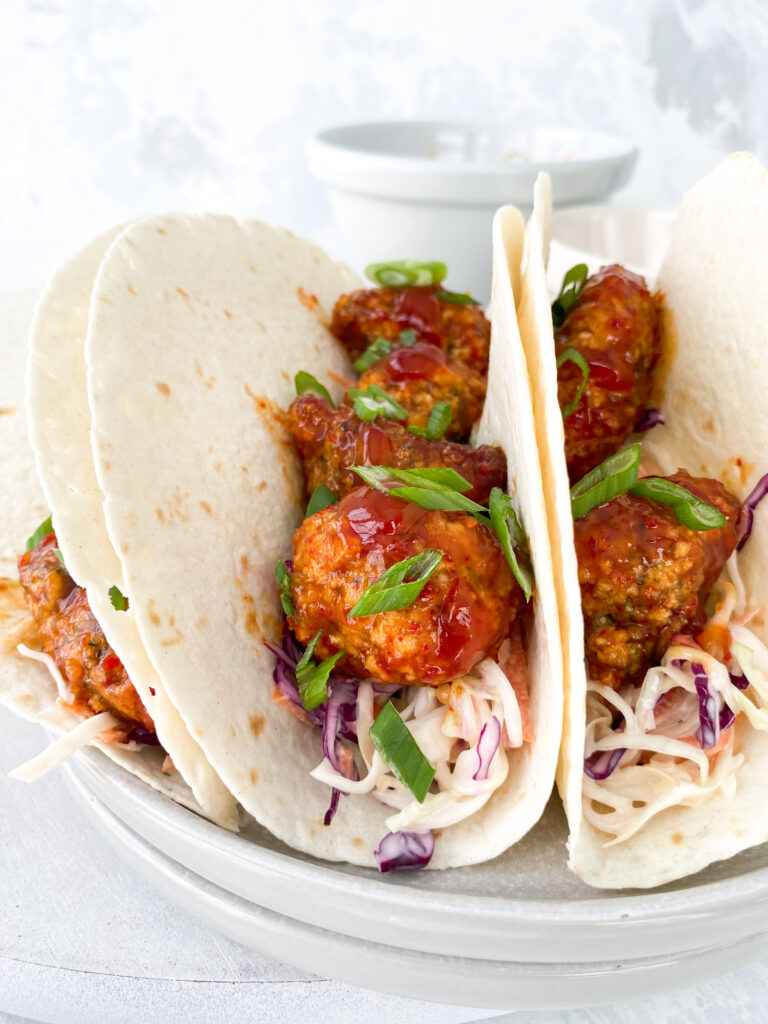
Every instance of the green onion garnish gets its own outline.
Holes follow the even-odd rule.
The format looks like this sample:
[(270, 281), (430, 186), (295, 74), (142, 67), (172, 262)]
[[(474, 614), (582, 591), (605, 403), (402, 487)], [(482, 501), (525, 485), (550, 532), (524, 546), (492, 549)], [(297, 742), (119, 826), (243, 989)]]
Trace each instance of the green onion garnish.
[(275, 570), (275, 575), (280, 588), (280, 598), (281, 604), (286, 615), (295, 618), (295, 611), (292, 600), (291, 591), (292, 576), (285, 563), (281, 559), (277, 564)]
[(494, 487), (491, 492), (489, 500), (489, 513), (492, 526), (500, 542), (507, 562), (523, 592), (526, 602), (530, 600), (533, 588), (533, 574), (530, 565), (522, 563), (517, 557), (515, 548), (524, 550), (527, 543), (527, 539), (517, 517), (510, 498), (500, 488)]
[(312, 392), (323, 398), (329, 403), (332, 408), (336, 408), (329, 392), (326, 387), (319, 382), (313, 375), (305, 371), (299, 371), (295, 376), (295, 385), (297, 395), (301, 395), (307, 392)]
[(52, 517), (50, 516), (40, 524), (26, 542), (25, 549), (27, 552), (38, 546), (41, 541), (48, 535), (53, 532)]
[[(528, 542), (510, 500), (499, 488), (492, 488), (488, 508), (474, 501), (461, 492), (470, 490), (472, 485), (453, 469), (433, 467), (409, 470), (402, 470), (384, 466), (352, 466), (352, 470), (371, 486), (394, 497), (413, 502), (428, 510), (455, 511), (467, 512), (496, 533), (507, 561), (527, 600), (529, 600), (533, 589), (533, 574), (525, 558), (521, 561), (515, 553), (515, 548), (526, 553)], [(402, 482), (406, 486), (396, 486)]]
[(567, 271), (564, 277), (560, 292), (552, 305), (552, 316), (554, 328), (558, 328), (562, 325), (585, 285), (588, 274), (587, 264), (577, 264)]
[(440, 262), (422, 262), (414, 260), (401, 260), (391, 262), (370, 264), (365, 269), (365, 274), (370, 280), (379, 285), (392, 287), (423, 286), (438, 284), (447, 276), (447, 266)]
[(443, 552), (427, 549), (419, 554), (405, 559), (393, 565), (378, 577), (366, 590), (361, 598), (348, 613), (349, 618), (364, 616), (401, 609), (410, 606), (417, 598), (443, 558)]
[(115, 584), (109, 588), (108, 595), (114, 609), (118, 611), (126, 611), (129, 606), (128, 598), (124, 595)]
[(391, 496), (414, 503), (427, 510), (454, 511), (462, 511), (480, 517), (481, 521), (488, 525), (485, 515), (487, 511), (485, 507), (462, 494), (455, 491), (441, 490), (420, 487), (404, 486), (395, 486), (389, 492)]
[(351, 469), (369, 485), (385, 493), (389, 492), (390, 488), (384, 485), (391, 480), (419, 487), (435, 490), (464, 492), (472, 488), (472, 484), (450, 467), (428, 467), (406, 470), (385, 466), (352, 466)]
[(410, 790), (419, 803), (423, 802), (435, 775), (435, 770), (421, 750), (390, 700), (383, 708), (370, 728), (369, 734), (374, 747), (399, 781)]
[(322, 634), (322, 628), (310, 642), (297, 664), (295, 672), (298, 689), (305, 710), (312, 710), (324, 702), (327, 697), (327, 683), (331, 672), (344, 652), (339, 651), (316, 666), (311, 657)]
[(641, 449), (641, 445), (636, 443), (613, 455), (587, 474), (571, 488), (572, 513), (575, 520), (581, 518), (594, 508), (629, 490), (637, 483)]
[(305, 519), (327, 507), (338, 503), (339, 498), (321, 483), (314, 490), (307, 507), (305, 517)]
[(376, 385), (372, 385), (366, 389), (350, 389), (347, 393), (348, 397), (352, 399), (355, 413), (362, 420), (370, 422), (380, 415), (394, 420), (407, 420), (408, 412), (393, 398), (381, 388)]
[(63, 555), (59, 547), (54, 547), (53, 551), (61, 566), (66, 569), (66, 567)]
[(574, 362), (582, 372), (582, 378), (577, 390), (575, 397), (561, 410), (563, 419), (567, 418), (576, 408), (582, 395), (588, 380), (590, 371), (589, 366), (582, 354), (573, 348), (569, 347), (562, 352), (557, 358), (556, 365), (558, 369), (566, 362)]
[(398, 343), (404, 346), (409, 347), (415, 343), (417, 339), (417, 332), (412, 329), (405, 329), (399, 333), (398, 339)]
[(379, 337), (372, 342), (365, 351), (353, 364), (354, 369), (361, 374), (365, 372), (386, 355), (390, 353), (392, 348), (391, 344), (387, 339)]
[(412, 425), (408, 427), (409, 432), (415, 435), (424, 437), (431, 441), (439, 439), (443, 437), (451, 422), (451, 408), (448, 402), (437, 402), (431, 411), (426, 428)]
[(665, 479), (656, 477), (648, 477), (638, 481), (630, 490), (633, 495), (649, 499), (672, 507), (679, 522), (692, 530), (703, 531), (720, 528), (726, 525), (727, 517), (721, 512), (698, 498), (685, 488)]
[(447, 303), (464, 306), (478, 306), (482, 303), (473, 298), (468, 294), (441, 290), (436, 293), (438, 298)]

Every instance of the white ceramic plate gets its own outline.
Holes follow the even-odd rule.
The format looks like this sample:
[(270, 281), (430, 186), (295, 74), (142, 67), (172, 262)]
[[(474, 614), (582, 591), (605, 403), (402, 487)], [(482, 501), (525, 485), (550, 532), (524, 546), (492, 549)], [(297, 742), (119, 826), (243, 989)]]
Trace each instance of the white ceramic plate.
[(389, 874), (316, 860), (285, 847), (249, 818), (238, 836), (221, 830), (129, 777), (96, 751), (85, 751), (70, 763), (79, 782), (153, 847), (206, 880), (251, 903), (308, 924), (360, 939), (427, 953), (539, 965), (577, 959), (583, 964), (648, 957), (674, 957), (711, 947), (713, 936), (722, 945), (753, 937), (764, 929), (768, 907), (768, 847), (757, 848), (690, 878), (651, 893), (601, 893), (584, 885), (565, 868), (565, 821), (558, 802), (554, 799), (541, 822), (521, 843), (496, 860), (469, 868)]
[[(125, 860), (167, 896), (216, 929), (247, 946), (291, 962), (301, 968), (386, 993), (453, 1004), (494, 1009), (562, 1009), (624, 1000), (645, 995), (651, 988), (656, 995), (739, 966), (768, 952), (768, 933), (762, 932), (736, 942), (727, 942), (719, 931), (717, 946), (674, 957), (663, 955), (624, 960), (617, 953), (604, 962), (562, 962), (542, 964), (466, 956), (469, 951), (459, 948), (447, 956), (398, 948), (382, 943), (383, 912), (368, 922), (368, 939), (354, 938), (313, 926), (266, 909), (241, 898), (180, 866), (133, 832), (90, 793), (80, 776), (69, 771), (72, 788), (97, 828)], [(299, 887), (295, 893), (297, 905), (308, 897), (308, 891)], [(571, 944), (571, 952), (584, 952), (585, 942)], [(329, 910), (326, 924), (338, 923)], [(108, 764), (101, 754), (94, 758)]]

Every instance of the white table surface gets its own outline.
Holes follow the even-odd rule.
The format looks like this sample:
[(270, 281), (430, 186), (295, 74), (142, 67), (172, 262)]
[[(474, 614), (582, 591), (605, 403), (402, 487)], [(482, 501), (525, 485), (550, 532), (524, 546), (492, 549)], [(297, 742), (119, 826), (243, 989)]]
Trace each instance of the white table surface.
[(0, 1024), (18, 1024), (26, 1019), (64, 1024), (173, 1024), (258, 1022), (288, 1024), (325, 1020), (340, 1024), (416, 1024), (421, 1021), (451, 1024), (482, 1020), (561, 1024), (692, 1024), (696, 1022), (765, 1022), (768, 1002), (768, 960), (672, 995), (587, 1010), (499, 1014), (384, 996), (307, 974), (287, 964), (257, 954), (203, 926), (162, 897), (119, 860), (101, 837), (91, 831), (59, 772), (30, 786), (7, 779), (7, 771), (39, 750), (45, 741), (42, 730), (0, 709)]

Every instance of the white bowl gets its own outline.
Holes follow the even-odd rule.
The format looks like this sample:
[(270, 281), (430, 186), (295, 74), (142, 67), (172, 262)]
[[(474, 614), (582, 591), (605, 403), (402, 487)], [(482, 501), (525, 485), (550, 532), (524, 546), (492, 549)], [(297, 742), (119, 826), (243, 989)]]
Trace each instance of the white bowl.
[(445, 261), (450, 268), (449, 286), (487, 301), (490, 287), (491, 260), (490, 243), (492, 216), (497, 207), (511, 202), (526, 216), (530, 211), (535, 178), (541, 170), (551, 174), (556, 205), (602, 200), (629, 180), (638, 152), (628, 141), (605, 135), (558, 128), (516, 130), (513, 126), (491, 122), (435, 121), (407, 121), (356, 124), (327, 129), (308, 141), (310, 169), (328, 188), (336, 220), (349, 248), (348, 258), (360, 268), (371, 262), (407, 258)]

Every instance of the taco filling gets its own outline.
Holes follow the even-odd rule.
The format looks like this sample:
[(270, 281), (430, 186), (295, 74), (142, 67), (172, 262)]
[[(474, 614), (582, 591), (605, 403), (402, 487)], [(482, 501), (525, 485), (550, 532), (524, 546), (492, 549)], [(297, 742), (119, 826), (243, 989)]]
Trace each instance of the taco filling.
[(660, 350), (661, 296), (651, 294), (642, 278), (614, 264), (586, 279), (586, 267), (572, 268), (553, 307), (558, 370), (558, 395), (563, 417), (568, 473), (574, 483), (571, 493), (584, 633), (587, 695), (583, 801), (585, 818), (605, 836), (605, 846), (625, 841), (665, 808), (695, 802), (717, 789), (734, 787), (733, 774), (744, 758), (734, 749), (734, 725), (740, 713), (759, 728), (768, 728), (768, 651), (745, 625), (759, 610), (745, 608), (734, 552), (746, 542), (755, 498), (742, 505), (719, 481), (681, 471), (667, 476), (640, 475), (640, 444), (619, 450), (631, 433), (664, 421), (647, 407)]
[[(465, 819), (485, 804), (509, 773), (506, 751), (532, 739), (523, 633), (526, 604), (532, 590), (524, 539), (506, 494), (506, 458), (499, 447), (485, 445), (475, 449), (448, 437), (466, 439), (481, 411), (486, 385), (490, 324), (468, 296), (445, 292), (433, 284), (372, 289), (344, 296), (335, 305), (332, 329), (352, 355), (361, 378), (336, 409), (322, 384), (300, 372), (287, 422), (305, 470), (309, 502), (306, 519), (294, 533), (291, 558), (277, 568), (285, 619), (282, 646), (268, 644), (276, 657), (275, 699), (303, 721), (322, 727), (322, 759), (311, 775), (332, 788), (325, 824), (331, 825), (341, 794), (369, 794), (393, 811), (375, 857), (381, 870), (425, 866), (434, 848), (433, 832)], [(375, 280), (412, 263), (367, 268)]]
[(616, 265), (605, 266), (588, 278), (586, 265), (577, 265), (567, 274), (560, 294), (552, 306), (558, 374), (558, 398), (563, 414), (567, 466), (571, 482), (575, 482), (620, 448), (629, 435), (641, 428), (647, 415), (653, 380), (653, 372), (661, 352), (661, 298), (650, 291), (643, 277)]
[[(19, 582), (30, 614), (20, 625), (24, 628), (13, 637), (17, 649), (22, 655), (46, 662), (57, 684), (60, 703), (88, 719), (99, 716), (102, 727), (98, 734), (101, 741), (159, 746), (154, 724), (119, 658), (109, 644), (91, 608), (84, 588), (77, 585), (65, 567), (49, 518), (30, 538), (25, 552), (18, 559)], [(39, 773), (53, 766), (54, 761), (42, 754)], [(87, 728), (83, 736), (93, 731)]]

